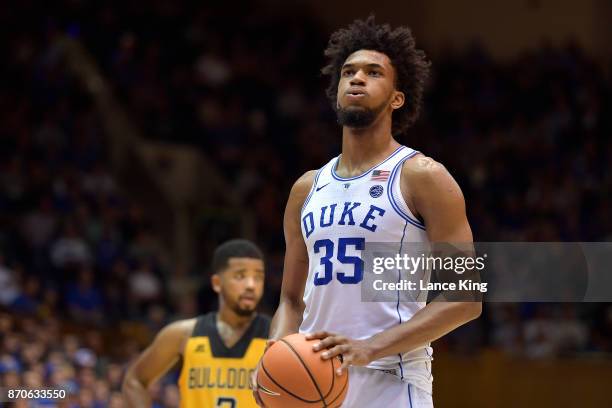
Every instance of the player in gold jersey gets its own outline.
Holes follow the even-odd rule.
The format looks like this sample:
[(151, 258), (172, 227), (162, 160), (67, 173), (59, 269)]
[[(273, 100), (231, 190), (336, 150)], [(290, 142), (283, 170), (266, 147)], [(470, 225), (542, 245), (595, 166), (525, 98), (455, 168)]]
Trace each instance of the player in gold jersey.
[(213, 261), (212, 287), (219, 296), (219, 310), (194, 318), (175, 322), (162, 329), (153, 342), (127, 371), (123, 386), (123, 392), (129, 408), (151, 407), (151, 399), (147, 390), (150, 385), (182, 359), (182, 368), (179, 380), (181, 408), (240, 408), (257, 407), (250, 389), (250, 378), (264, 350), (269, 329), (270, 318), (256, 313), (256, 307), (262, 296), (264, 283), (264, 265), (262, 253), (256, 245), (246, 240), (231, 240), (216, 248)]

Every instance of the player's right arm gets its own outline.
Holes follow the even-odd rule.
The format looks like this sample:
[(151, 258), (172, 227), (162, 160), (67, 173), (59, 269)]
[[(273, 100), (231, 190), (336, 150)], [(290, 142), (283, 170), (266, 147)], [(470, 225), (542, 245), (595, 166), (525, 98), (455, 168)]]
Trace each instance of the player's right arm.
[[(286, 247), (284, 262), (282, 285), (279, 304), (272, 321), (266, 350), (277, 340), (287, 335), (298, 332), (304, 308), (303, 294), (308, 272), (308, 254), (301, 230), (301, 209), (313, 185), (316, 171), (305, 172), (294, 184), (290, 192), (288, 201), (285, 210), (283, 223)], [(251, 377), (251, 384), (253, 391), (253, 396), (259, 406), (264, 406), (259, 396), (256, 383), (257, 369)]]
[(135, 408), (149, 408), (152, 404), (151, 398), (148, 392), (149, 385), (154, 382), (168, 371), (179, 359), (183, 351), (186, 342), (194, 328), (195, 323), (195, 319), (189, 319), (175, 322), (170, 324), (160, 331), (152, 343), (137, 359), (127, 371), (123, 382), (122, 391), (128, 407)]
[(281, 292), (279, 305), (271, 323), (270, 340), (276, 340), (298, 331), (304, 309), (303, 294), (308, 273), (308, 253), (301, 230), (301, 211), (304, 203), (313, 185), (316, 170), (305, 172), (294, 184), (291, 190), (284, 214), (284, 231), (286, 246)]

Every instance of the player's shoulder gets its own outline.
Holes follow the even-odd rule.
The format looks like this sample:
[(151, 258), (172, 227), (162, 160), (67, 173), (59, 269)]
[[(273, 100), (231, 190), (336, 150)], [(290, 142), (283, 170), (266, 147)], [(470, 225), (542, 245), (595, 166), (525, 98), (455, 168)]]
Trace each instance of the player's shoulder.
[(456, 184), (455, 180), (445, 166), (431, 157), (419, 154), (414, 157), (405, 161), (402, 167), (401, 180), (402, 184), (408, 186), (412, 189), (421, 187), (428, 188), (438, 185), (444, 186), (450, 184)]
[(425, 180), (442, 176), (445, 174), (449, 174), (445, 166), (431, 157), (422, 154), (418, 154), (413, 157), (404, 161), (402, 169), (402, 177), (418, 180)]
[(303, 194), (307, 195), (312, 187), (317, 174), (318, 170), (310, 170), (306, 172), (295, 181), (292, 188), (292, 193)]
[(191, 318), (189, 319), (178, 320), (170, 323), (162, 329), (162, 333), (165, 333), (171, 335), (186, 337), (190, 336), (198, 322), (198, 318)]
[(312, 188), (318, 170), (310, 170), (305, 173), (299, 178), (295, 181), (292, 187), (289, 195), (288, 204), (288, 208), (297, 211), (300, 209), (308, 196)]
[(180, 320), (167, 324), (157, 335), (154, 344), (157, 347), (174, 350), (179, 353), (181, 353), (197, 322), (197, 319), (186, 319), (184, 320)]
[(442, 197), (450, 197), (462, 201), (463, 199), (463, 194), (460, 187), (453, 177), (444, 165), (430, 157), (421, 154), (404, 162), (401, 177), (401, 183), (404, 191), (409, 191), (409, 196), (417, 198), (422, 197), (428, 201), (427, 205), (431, 204), (431, 200), (440, 201)]

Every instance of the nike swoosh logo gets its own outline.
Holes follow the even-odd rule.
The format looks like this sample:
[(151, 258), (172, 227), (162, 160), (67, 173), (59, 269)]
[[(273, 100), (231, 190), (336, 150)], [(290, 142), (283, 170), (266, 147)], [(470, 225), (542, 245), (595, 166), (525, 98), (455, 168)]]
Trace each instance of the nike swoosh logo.
[(325, 187), (329, 184), (331, 183), (328, 183), (324, 185), (317, 188), (316, 189), (317, 192)]

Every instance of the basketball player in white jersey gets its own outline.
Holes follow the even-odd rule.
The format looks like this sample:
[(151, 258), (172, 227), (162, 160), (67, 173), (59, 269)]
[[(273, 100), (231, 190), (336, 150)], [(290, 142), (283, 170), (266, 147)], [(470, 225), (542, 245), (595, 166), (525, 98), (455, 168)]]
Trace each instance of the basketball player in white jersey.
[(349, 388), (343, 407), (355, 408), (388, 407), (432, 408), (431, 342), (480, 315), (481, 302), (399, 302), (365, 302), (361, 302), (361, 283), (364, 274), (372, 273), (358, 257), (366, 242), (408, 243), (413, 242), (472, 242), (472, 234), (466, 216), (464, 199), (460, 188), (444, 166), (412, 149), (399, 144), (396, 140), (417, 118), (429, 66), (422, 51), (416, 49), (410, 30), (404, 27), (392, 29), (387, 25), (378, 25), (372, 16), (365, 21), (356, 21), (348, 27), (333, 34), (325, 53), (330, 63), (322, 71), (330, 77), (330, 86), (327, 91), (342, 126), (342, 153), (321, 168), (306, 173), (292, 186), (284, 217), (286, 251), (280, 303), (273, 320), (270, 335), (272, 341), (298, 331), (320, 340), (314, 348), (326, 350), (322, 358), (344, 357), (341, 370), (349, 369)]

